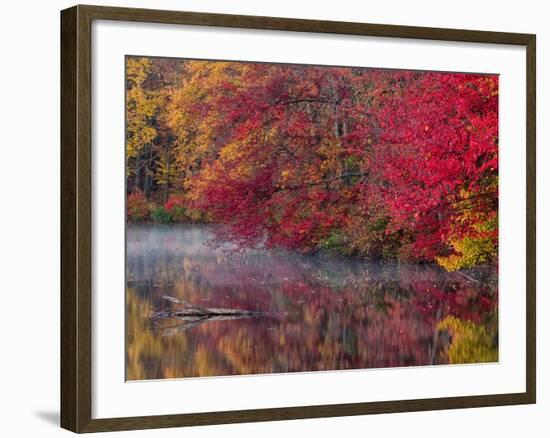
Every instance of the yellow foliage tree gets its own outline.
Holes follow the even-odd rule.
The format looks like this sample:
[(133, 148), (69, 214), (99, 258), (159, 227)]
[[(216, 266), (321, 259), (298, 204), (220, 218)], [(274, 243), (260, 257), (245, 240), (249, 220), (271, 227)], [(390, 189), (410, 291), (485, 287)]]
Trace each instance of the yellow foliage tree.
[(454, 271), (465, 268), (469, 268), (480, 265), (492, 262), (498, 255), (497, 239), (495, 239), (494, 235), (498, 229), (498, 215), (497, 211), (490, 212), (490, 216), (486, 213), (481, 217), (480, 213), (474, 210), (469, 199), (477, 199), (466, 191), (462, 191), (462, 197), (465, 201), (462, 207), (462, 212), (455, 225), (456, 231), (465, 223), (474, 223), (469, 234), (464, 235), (457, 232), (451, 235), (447, 242), (453, 252), (449, 255), (436, 257), (437, 263), (448, 271)]
[(160, 102), (160, 98), (159, 93), (146, 89), (144, 85), (150, 71), (152, 62), (149, 58), (139, 58), (129, 57), (126, 64), (127, 80), (126, 98), (127, 104), (126, 154), (128, 158), (138, 158), (133, 162), (134, 168), (130, 167), (129, 161), (127, 171), (129, 175), (138, 171), (141, 164), (139, 158), (146, 148), (150, 148), (152, 143), (157, 135), (153, 120), (158, 110)]

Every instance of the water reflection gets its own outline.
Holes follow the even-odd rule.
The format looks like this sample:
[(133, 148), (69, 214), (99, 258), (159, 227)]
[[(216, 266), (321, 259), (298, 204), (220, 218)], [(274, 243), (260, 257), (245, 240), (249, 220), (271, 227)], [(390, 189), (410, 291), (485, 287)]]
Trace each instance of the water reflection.
[[(434, 266), (374, 263), (326, 256), (307, 256), (281, 251), (252, 251), (236, 253), (210, 247), (207, 243), (212, 229), (201, 225), (129, 225), (127, 235), (127, 376), (128, 380), (363, 368), (440, 364), (454, 362), (477, 362), (497, 360), (497, 293), (496, 274), (491, 270), (479, 270), (468, 273), (475, 281), (455, 273), (449, 274)], [(268, 317), (211, 320), (188, 327), (177, 320), (152, 323), (151, 318), (154, 312), (179, 306), (162, 299), (164, 295), (205, 307), (240, 309), (269, 313)], [(469, 342), (471, 330), (481, 336)], [(460, 327), (470, 330), (466, 335), (459, 333)], [(456, 354), (457, 344), (464, 353)]]

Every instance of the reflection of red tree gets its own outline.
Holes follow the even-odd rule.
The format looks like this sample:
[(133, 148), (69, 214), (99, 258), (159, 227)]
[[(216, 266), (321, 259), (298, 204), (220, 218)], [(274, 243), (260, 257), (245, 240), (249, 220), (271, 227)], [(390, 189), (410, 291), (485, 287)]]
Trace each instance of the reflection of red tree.
[[(419, 311), (434, 323), (441, 318), (441, 314), (445, 316), (450, 315), (454, 316), (462, 320), (468, 320), (479, 324), (484, 322), (483, 319), (486, 315), (495, 311), (497, 306), (497, 297), (495, 291), (485, 286), (473, 286), (471, 282), (466, 281), (460, 282), (450, 282), (444, 287), (438, 287), (428, 282), (413, 283), (414, 296), (413, 300)], [(434, 308), (441, 309), (439, 315), (434, 315)]]
[[(492, 290), (455, 274), (443, 274), (439, 269), (404, 265), (386, 266), (353, 263), (348, 260), (295, 257), (287, 253), (272, 256), (268, 272), (264, 262), (257, 263), (263, 254), (226, 255), (218, 251), (218, 258), (176, 257), (153, 262), (155, 275), (160, 275), (159, 282), (151, 291), (154, 307), (166, 306), (159, 297), (165, 293), (193, 303), (217, 307), (225, 307), (267, 311), (273, 314), (273, 318), (210, 322), (182, 331), (156, 331), (152, 345), (163, 343), (165, 347), (149, 350), (159, 364), (148, 377), (240, 374), (421, 365), (443, 362), (436, 326), (438, 321), (450, 315), (480, 323), (496, 309), (496, 296)], [(150, 272), (136, 272), (137, 290), (141, 276), (149, 276)], [(174, 252), (179, 246), (178, 242), (172, 242)], [(174, 263), (178, 268), (166, 266), (167, 262)]]

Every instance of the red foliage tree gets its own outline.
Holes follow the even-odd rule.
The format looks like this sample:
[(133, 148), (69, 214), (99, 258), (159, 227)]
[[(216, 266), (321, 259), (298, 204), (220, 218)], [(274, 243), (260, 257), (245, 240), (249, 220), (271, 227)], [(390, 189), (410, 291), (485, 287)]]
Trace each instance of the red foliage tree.
[(180, 129), (180, 142), (194, 146), (183, 151), (193, 157), (185, 182), (193, 207), (205, 212), (214, 221), (225, 225), (222, 235), (244, 247), (259, 245), (278, 246), (309, 251), (332, 245), (349, 252), (376, 255), (392, 254), (409, 249), (409, 255), (424, 261), (453, 253), (452, 243), (465, 238), (486, 238), (496, 245), (496, 226), (479, 226), (496, 220), (498, 160), (498, 76), (487, 75), (231, 63), (204, 63), (189, 66), (190, 78), (172, 100), (174, 114), (190, 114), (186, 119), (175, 117), (172, 127)]

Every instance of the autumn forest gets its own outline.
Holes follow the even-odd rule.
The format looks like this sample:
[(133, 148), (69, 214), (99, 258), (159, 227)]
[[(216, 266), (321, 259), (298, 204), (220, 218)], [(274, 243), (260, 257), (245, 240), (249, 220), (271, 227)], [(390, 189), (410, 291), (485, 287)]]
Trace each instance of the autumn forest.
[(498, 159), (498, 76), (223, 62), (189, 61), (166, 59), (127, 58), (127, 132), (128, 220), (133, 221), (204, 221), (225, 225), (220, 236), (244, 247), (281, 247), (308, 252), (326, 249), (353, 256), (436, 262), (449, 270), (495, 262), (497, 250)]
[[(496, 360), (498, 232), (498, 75), (302, 65), (194, 60), (127, 56), (126, 61), (126, 172), (128, 240), (127, 300), (129, 325), (127, 361), (130, 379), (492, 361)], [(165, 330), (175, 321), (184, 322), (168, 341)], [(466, 330), (470, 345), (455, 345)], [(310, 341), (306, 362), (302, 343)]]

